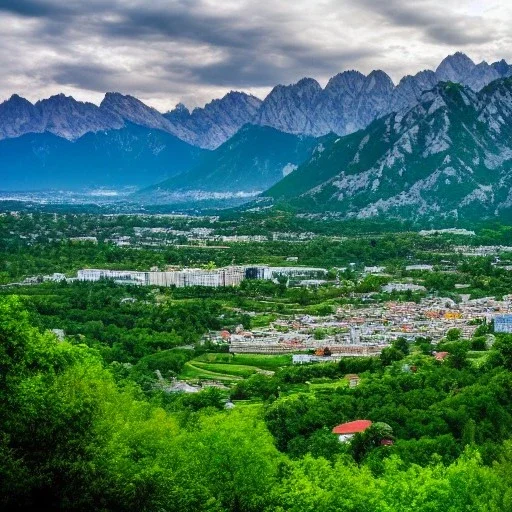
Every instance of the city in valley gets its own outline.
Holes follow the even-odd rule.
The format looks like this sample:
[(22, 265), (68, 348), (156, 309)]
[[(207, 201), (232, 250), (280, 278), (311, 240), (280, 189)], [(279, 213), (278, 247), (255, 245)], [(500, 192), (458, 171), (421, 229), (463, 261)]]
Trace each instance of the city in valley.
[[(451, 228), (422, 230), (416, 232), (343, 235), (318, 232), (318, 225), (308, 223), (290, 230), (267, 232), (256, 224), (269, 221), (264, 214), (248, 214), (241, 223), (213, 216), (164, 215), (153, 216), (108, 214), (98, 218), (98, 225), (88, 231), (89, 215), (61, 216), (7, 211), (2, 216), (3, 222), (11, 227), (4, 243), (26, 248), (27, 256), (42, 244), (65, 249), (70, 254), (64, 264), (57, 261), (45, 267), (54, 272), (27, 275), (29, 267), (6, 264), (3, 276), (2, 293), (44, 294), (44, 290), (72, 289), (93, 291), (107, 285), (122, 295), (118, 306), (125, 308), (137, 302), (135, 290), (140, 287), (156, 307), (179, 303), (178, 297), (206, 297), (231, 313), (218, 315), (214, 329), (207, 325), (195, 335), (194, 343), (235, 355), (246, 354), (288, 355), (290, 364), (331, 363), (350, 357), (378, 357), (398, 340), (405, 340), (412, 348), (418, 340), (431, 344), (431, 356), (440, 360), (449, 353), (438, 349), (449, 335), (470, 340), (484, 331), (485, 349), (492, 347), (495, 332), (512, 331), (512, 295), (483, 284), (491, 279), (474, 276), (471, 269), (484, 266), (489, 274), (509, 275), (511, 271), (512, 247), (500, 244), (490, 245), (472, 230)], [(89, 253), (91, 264), (103, 253), (118, 255), (102, 268), (76, 268), (81, 258), (72, 258), (85, 252)], [(171, 377), (197, 385), (202, 376), (189, 371)], [(380, 253), (379, 247), (400, 241), (405, 245), (396, 247), (397, 254)], [(80, 336), (80, 332), (67, 333), (59, 321), (52, 328), (62, 336)], [(158, 385), (166, 380), (158, 367)], [(8, 279), (15, 267), (19, 280)], [(316, 246), (322, 246), (325, 256), (315, 253)], [(219, 372), (220, 383), (231, 379)], [(214, 383), (217, 372), (212, 372), (208, 380)], [(474, 352), (474, 358), (485, 357), (485, 353)]]
[[(348, 294), (355, 301), (334, 308), (329, 315), (292, 314), (279, 315), (267, 326), (256, 329), (245, 328), (242, 323), (231, 330), (209, 331), (202, 340), (228, 346), (230, 353), (281, 354), (293, 354), (292, 363), (332, 362), (344, 357), (362, 357), (377, 356), (394, 341), (401, 337), (413, 343), (417, 338), (428, 338), (435, 344), (442, 340), (450, 329), (459, 330), (463, 337), (472, 338), (479, 324), (492, 322), (502, 332), (512, 332), (512, 295), (505, 295), (499, 300), (492, 296), (472, 299), (470, 294), (462, 293), (467, 285), (457, 284), (453, 287), (460, 292), (457, 303), (453, 298), (428, 294), (417, 272), (434, 272), (434, 265), (406, 265), (405, 270), (416, 276), (401, 282), (392, 280), (374, 292)], [(27, 277), (21, 282), (3, 286), (19, 286), (49, 282), (96, 282), (107, 280), (120, 285), (167, 287), (237, 287), (245, 280), (267, 280), (275, 283), (284, 282), (287, 287), (324, 288), (342, 288), (340, 276), (347, 272), (347, 267), (334, 270), (335, 278), (328, 281), (329, 273), (328, 269), (300, 266), (271, 267), (264, 265), (247, 265), (205, 269), (199, 268), (185, 268), (161, 271), (154, 267), (149, 271), (141, 271), (98, 269), (80, 269), (75, 277), (67, 277), (62, 273)], [(384, 266), (364, 267), (357, 271), (354, 263), (350, 272), (359, 282), (370, 276), (386, 276)], [(386, 300), (386, 293), (418, 292), (419, 301)], [(250, 317), (258, 316), (255, 311), (243, 311)], [(382, 300), (378, 301), (374, 298), (380, 290)], [(493, 336), (489, 335), (486, 344), (492, 344)], [(297, 258), (289, 257), (285, 260), (295, 262)], [(477, 251), (485, 251), (484, 247), (476, 247)], [(83, 237), (80, 242), (88, 242), (87, 237)], [(451, 273), (455, 270), (444, 270)]]
[(512, 512), (512, 2), (465, 0), (257, 0), (91, 0), (0, 0), (0, 512), (123, 512)]
[[(129, 443), (140, 427), (143, 431), (136, 444), (167, 443), (169, 432), (178, 428), (192, 440), (207, 434), (211, 457), (220, 457), (236, 433), (227, 458), (236, 450), (264, 443), (271, 459), (284, 457), (288, 464), (328, 464), (332, 471), (358, 471), (399, 460), (427, 472), (433, 463), (438, 471), (449, 471), (471, 446), (482, 451), (473, 462), (484, 472), (500, 455), (512, 419), (508, 373), (512, 335), (512, 228), (499, 224), (415, 226), (397, 222), (344, 222), (330, 216), (320, 219), (278, 210), (256, 209), (235, 214), (130, 214), (88, 212), (86, 205), (73, 213), (9, 203), (0, 215), (0, 299), (4, 339), (19, 338), (25, 358), (40, 358), (35, 340), (48, 350), (57, 397), (50, 402), (75, 409), (75, 396), (97, 394), (110, 419), (117, 416)], [(30, 373), (34, 393), (46, 367), (32, 361), (20, 374)], [(272, 487), (289, 481), (272, 472)], [(65, 369), (69, 358), (76, 363), (76, 376)], [(222, 437), (212, 439), (216, 429), (222, 429)], [(187, 471), (195, 467), (187, 458)]]

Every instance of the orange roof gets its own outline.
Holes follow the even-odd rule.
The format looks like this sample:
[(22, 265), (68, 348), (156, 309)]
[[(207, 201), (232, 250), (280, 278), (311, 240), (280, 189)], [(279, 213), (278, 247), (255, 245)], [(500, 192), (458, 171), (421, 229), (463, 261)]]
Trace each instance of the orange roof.
[(337, 434), (353, 434), (363, 432), (369, 427), (371, 426), (372, 422), (369, 420), (358, 420), (354, 421), (341, 424), (333, 428), (332, 433)]

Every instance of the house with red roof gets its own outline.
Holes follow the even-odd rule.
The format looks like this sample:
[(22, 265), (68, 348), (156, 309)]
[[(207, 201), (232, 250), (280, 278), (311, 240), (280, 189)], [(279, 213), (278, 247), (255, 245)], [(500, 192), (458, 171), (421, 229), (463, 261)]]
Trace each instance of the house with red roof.
[(372, 425), (372, 421), (368, 420), (357, 420), (349, 422), (338, 425), (332, 429), (332, 433), (338, 435), (339, 441), (344, 443), (349, 441), (355, 434), (363, 432), (367, 429)]
[(434, 356), (437, 361), (442, 361), (450, 354), (447, 352), (443, 351), (441, 352), (434, 352)]

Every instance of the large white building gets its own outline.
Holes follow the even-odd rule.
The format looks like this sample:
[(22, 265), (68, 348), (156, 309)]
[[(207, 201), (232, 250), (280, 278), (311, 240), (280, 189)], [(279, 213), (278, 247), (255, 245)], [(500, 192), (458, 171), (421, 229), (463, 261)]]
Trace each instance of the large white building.
[(327, 270), (323, 268), (295, 266), (277, 267), (272, 267), (264, 265), (245, 266), (246, 277), (254, 279), (263, 279), (270, 280), (275, 279), (279, 276), (284, 276), (297, 279), (300, 278), (307, 279), (324, 277), (327, 273)]
[(148, 279), (147, 272), (132, 271), (126, 270), (89, 269), (88, 269), (78, 270), (77, 277), (79, 281), (98, 281), (102, 279), (110, 279), (120, 283), (144, 285), (149, 284)]
[(83, 281), (98, 281), (101, 279), (111, 279), (118, 283), (163, 286), (167, 287), (174, 286), (178, 287), (197, 286), (215, 287), (234, 286), (239, 285), (245, 276), (245, 269), (242, 267), (231, 266), (222, 268), (209, 270), (199, 269), (187, 269), (172, 271), (151, 271), (147, 272), (98, 269), (83, 269), (78, 272), (78, 280)]
[(150, 271), (144, 272), (127, 270), (85, 269), (78, 271), (78, 281), (98, 281), (102, 279), (111, 279), (119, 283), (149, 285), (169, 287), (174, 286), (178, 287), (199, 286), (213, 287), (238, 286), (245, 278), (270, 280), (275, 279), (279, 276), (284, 276), (294, 279), (307, 279), (323, 277), (327, 274), (327, 269), (312, 267), (280, 267), (258, 266), (230, 266), (216, 269), (207, 269), (191, 268), (169, 271)]

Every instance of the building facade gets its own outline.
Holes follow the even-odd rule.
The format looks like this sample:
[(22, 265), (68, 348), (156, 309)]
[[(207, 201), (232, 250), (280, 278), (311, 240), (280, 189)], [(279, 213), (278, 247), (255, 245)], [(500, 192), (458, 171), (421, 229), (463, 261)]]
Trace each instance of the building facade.
[(245, 277), (245, 271), (244, 267), (230, 266), (222, 268), (209, 270), (199, 269), (187, 269), (172, 271), (152, 271), (146, 272), (97, 269), (85, 269), (78, 271), (78, 280), (95, 282), (104, 279), (111, 279), (118, 283), (160, 286), (167, 287), (174, 286), (178, 287), (197, 286), (213, 287), (238, 286)]
[(494, 331), (497, 333), (512, 333), (512, 315), (508, 314), (509, 315), (499, 315), (494, 318)]

